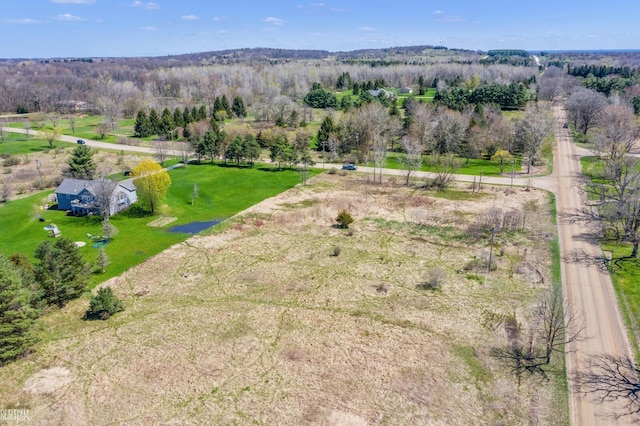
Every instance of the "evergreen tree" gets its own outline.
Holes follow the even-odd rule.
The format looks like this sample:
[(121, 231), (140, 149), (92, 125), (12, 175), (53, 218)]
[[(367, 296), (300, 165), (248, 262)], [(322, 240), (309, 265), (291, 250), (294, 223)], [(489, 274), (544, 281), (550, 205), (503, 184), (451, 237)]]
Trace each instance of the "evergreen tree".
[(250, 165), (253, 165), (255, 160), (259, 158), (261, 153), (261, 149), (260, 145), (253, 134), (249, 133), (244, 137), (244, 148), (245, 156), (249, 162)]
[(243, 100), (240, 96), (236, 96), (233, 101), (232, 110), (232, 111), (235, 115), (237, 117), (241, 118), (246, 117), (246, 111)]
[(151, 135), (151, 131), (149, 119), (145, 111), (143, 110), (139, 110), (136, 119), (134, 127), (134, 137), (144, 138)]
[(216, 96), (216, 97), (214, 101), (214, 109), (213, 114), (214, 116), (216, 112), (220, 111), (225, 110), (224, 105), (223, 107), (222, 101), (220, 97)]
[(187, 107), (186, 106), (183, 112), (183, 119), (184, 127), (186, 128), (190, 123), (194, 122), (194, 118), (192, 117), (191, 113)]
[(333, 120), (330, 116), (326, 116), (323, 120), (319, 129), (317, 136), (317, 146), (319, 151), (326, 150), (326, 142), (328, 141), (330, 133), (335, 130), (335, 125)]
[(38, 315), (38, 311), (31, 306), (31, 294), (23, 282), (20, 270), (2, 254), (0, 254), (0, 366), (5, 364), (23, 355), (36, 340), (31, 332), (31, 328)]
[(205, 120), (207, 117), (206, 107), (203, 105), (201, 105), (198, 110), (198, 116), (199, 120)]
[(173, 122), (175, 126), (176, 127), (185, 127), (185, 125), (183, 115), (181, 111), (176, 107), (173, 114)]
[(36, 279), (44, 291), (44, 298), (47, 304), (63, 306), (70, 300), (82, 294), (88, 281), (89, 273), (89, 268), (74, 242), (62, 236), (54, 241), (44, 240), (36, 249), (35, 258), (39, 261), (35, 269)]
[(80, 179), (93, 179), (96, 171), (96, 165), (93, 160), (94, 151), (86, 145), (78, 145), (73, 151), (68, 161), (69, 168), (66, 174), (70, 177)]
[(168, 139), (173, 139), (173, 131), (175, 128), (173, 121), (173, 117), (170, 111), (166, 107), (162, 113), (158, 135), (163, 136)]
[(160, 124), (160, 118), (156, 110), (152, 108), (149, 113), (149, 118), (150, 128), (151, 134), (159, 134)]
[(85, 314), (85, 319), (98, 319), (105, 320), (115, 313), (123, 311), (124, 307), (123, 303), (119, 300), (110, 287), (103, 287), (98, 290), (96, 297), (92, 295), (89, 308)]
[(226, 112), (228, 117), (232, 117), (232, 110), (227, 98), (225, 94), (223, 94), (221, 98), (221, 105)]
[(191, 112), (191, 114), (193, 121), (197, 121), (201, 120), (199, 112), (196, 106), (193, 106)]

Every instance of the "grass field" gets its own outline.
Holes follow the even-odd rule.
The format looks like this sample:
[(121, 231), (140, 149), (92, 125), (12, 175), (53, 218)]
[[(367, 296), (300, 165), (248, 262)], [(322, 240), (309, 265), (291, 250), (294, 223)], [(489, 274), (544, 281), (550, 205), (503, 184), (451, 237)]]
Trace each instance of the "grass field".
[[(175, 217), (176, 221), (170, 225), (184, 224), (192, 222), (227, 218), (266, 198), (271, 197), (299, 183), (300, 178), (297, 172), (288, 170), (276, 171), (270, 168), (240, 168), (203, 164), (170, 171), (173, 183), (166, 198), (166, 202), (155, 217), (142, 214), (135, 208), (115, 216), (110, 220), (120, 231), (104, 249), (111, 262), (105, 273), (91, 278), (94, 285), (120, 273), (176, 243), (185, 239), (189, 235), (166, 232), (166, 227), (157, 228), (146, 226), (160, 215)], [(64, 236), (76, 241), (83, 241), (88, 244), (80, 249), (85, 258), (91, 262), (95, 261), (98, 251), (90, 245), (86, 234), (101, 234), (100, 221), (90, 217), (69, 217), (62, 211), (40, 208), (46, 205), (49, 191), (18, 200), (12, 201), (0, 206), (0, 251), (7, 254), (22, 253), (32, 256), (37, 245), (49, 237), (43, 227), (53, 222), (58, 226)], [(198, 184), (198, 195), (192, 206), (191, 199), (194, 184)], [(38, 221), (41, 216), (45, 222)]]
[(43, 139), (38, 139), (31, 136), (27, 139), (27, 135), (23, 134), (11, 132), (5, 132), (4, 142), (0, 143), (0, 154), (20, 155), (49, 150), (49, 146), (47, 141)]
[[(499, 165), (495, 162), (484, 159), (460, 159), (460, 168), (454, 172), (458, 174), (481, 176), (501, 176)], [(386, 159), (384, 167), (392, 169), (401, 169), (404, 167), (401, 161), (404, 154), (400, 153), (390, 153)], [(516, 157), (514, 163), (505, 166), (503, 174), (509, 174), (513, 167), (516, 173), (521, 172), (521, 163), (520, 159)], [(431, 172), (435, 171), (435, 167), (430, 165), (430, 155), (423, 155), (423, 164), (420, 170)], [(372, 167), (373, 163), (366, 165)]]
[[(297, 187), (257, 205), (207, 235), (197, 236), (173, 247), (109, 282), (127, 308), (107, 321), (81, 321), (88, 300), (75, 300), (62, 310), (52, 310), (42, 319), (35, 353), (0, 370), (0, 399), (10, 406), (28, 407), (33, 422), (80, 423), (156, 424), (165, 422), (199, 424), (394, 424), (529, 424), (533, 415), (542, 424), (567, 425), (568, 410), (555, 374), (549, 382), (526, 374), (520, 384), (491, 353), (492, 347), (505, 344), (505, 330), (491, 319), (514, 313), (524, 319), (532, 304), (551, 281), (549, 243), (542, 236), (554, 231), (546, 209), (540, 209), (528, 221), (530, 229), (496, 237), (496, 270), (490, 274), (463, 270), (465, 265), (488, 251), (487, 238), (471, 239), (465, 229), (485, 209), (497, 207), (508, 210), (530, 200), (547, 203), (545, 192), (490, 188), (481, 198), (467, 199), (457, 194), (451, 202), (432, 192), (394, 186), (366, 185), (357, 174), (346, 176), (322, 174), (305, 187)], [(418, 287), (433, 268), (445, 271), (441, 290), (423, 290)], [(348, 209), (356, 219), (348, 231), (333, 227), (339, 210)], [(541, 282), (530, 279), (531, 264), (546, 278)], [(450, 192), (465, 192), (464, 186)]]

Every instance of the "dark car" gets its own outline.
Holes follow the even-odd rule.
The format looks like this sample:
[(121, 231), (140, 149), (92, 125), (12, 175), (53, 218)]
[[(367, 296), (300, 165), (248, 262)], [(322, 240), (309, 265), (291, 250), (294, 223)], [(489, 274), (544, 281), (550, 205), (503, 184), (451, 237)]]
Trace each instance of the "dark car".
[(357, 170), (357, 166), (354, 164), (346, 164), (342, 166), (343, 171), (344, 170)]
[(85, 140), (79, 139), (77, 140), (77, 144), (84, 144), (87, 142), (83, 141)]

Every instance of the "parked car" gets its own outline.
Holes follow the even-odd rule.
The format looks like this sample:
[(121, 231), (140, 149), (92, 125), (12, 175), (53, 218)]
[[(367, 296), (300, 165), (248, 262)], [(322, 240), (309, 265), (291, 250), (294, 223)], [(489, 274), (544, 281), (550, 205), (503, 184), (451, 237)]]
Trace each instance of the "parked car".
[(83, 141), (85, 140), (79, 139), (77, 140), (77, 144), (84, 144), (87, 142)]
[(343, 171), (344, 170), (357, 170), (357, 166), (354, 164), (346, 164), (342, 166)]

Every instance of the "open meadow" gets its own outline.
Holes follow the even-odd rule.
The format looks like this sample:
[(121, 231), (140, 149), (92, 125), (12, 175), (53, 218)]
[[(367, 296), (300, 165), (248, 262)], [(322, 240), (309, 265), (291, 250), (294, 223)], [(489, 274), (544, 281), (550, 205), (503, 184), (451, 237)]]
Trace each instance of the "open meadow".
[[(552, 283), (550, 242), (555, 236), (548, 195), (543, 191), (494, 187), (473, 194), (464, 184), (440, 194), (420, 189), (366, 183), (360, 174), (318, 174), (307, 187), (298, 186), (254, 206), (205, 233), (175, 245), (105, 283), (124, 301), (126, 310), (105, 321), (82, 321), (89, 300), (81, 298), (42, 317), (38, 332), (40, 340), (32, 354), (0, 369), (0, 397), (8, 406), (29, 408), (33, 423), (134, 424), (269, 424), (380, 425), (527, 424), (534, 418), (541, 424), (568, 424), (567, 394), (563, 384), (563, 361), (559, 356), (549, 381), (524, 374), (519, 383), (504, 363), (491, 355), (493, 349), (506, 345), (504, 318), (515, 315), (524, 330), (535, 302)], [(523, 212), (528, 205), (525, 224), (496, 234), (492, 252), (488, 235), (477, 226), (488, 211)], [(355, 221), (347, 230), (335, 227), (335, 219), (340, 210), (349, 210)], [(486, 260), (491, 250), (494, 271), (486, 273)], [(427, 290), (436, 277), (439, 285)]]

